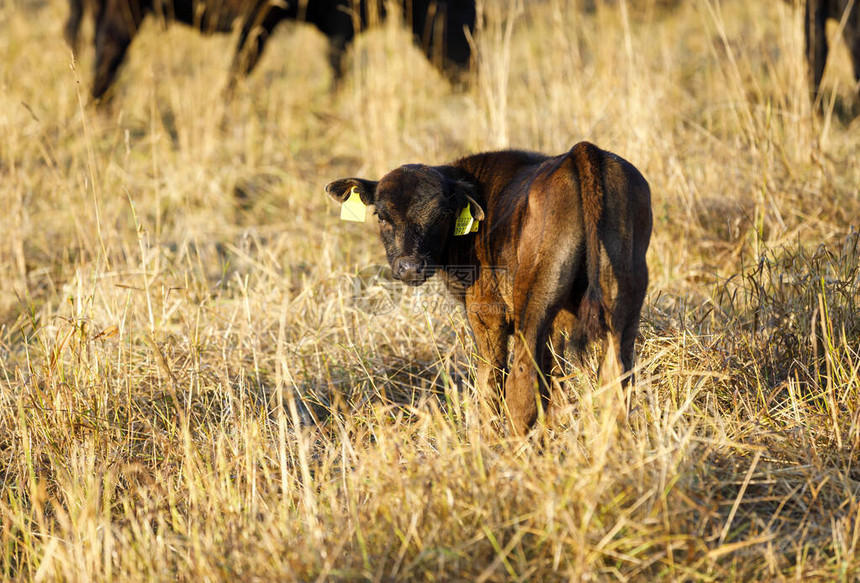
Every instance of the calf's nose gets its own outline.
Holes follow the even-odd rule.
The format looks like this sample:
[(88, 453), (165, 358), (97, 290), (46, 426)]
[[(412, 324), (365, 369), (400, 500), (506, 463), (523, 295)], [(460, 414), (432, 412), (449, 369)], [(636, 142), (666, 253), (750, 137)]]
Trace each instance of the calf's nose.
[(423, 282), (426, 265), (426, 261), (420, 259), (408, 257), (400, 257), (395, 262), (393, 270), (395, 276), (405, 283), (410, 283), (414, 284)]

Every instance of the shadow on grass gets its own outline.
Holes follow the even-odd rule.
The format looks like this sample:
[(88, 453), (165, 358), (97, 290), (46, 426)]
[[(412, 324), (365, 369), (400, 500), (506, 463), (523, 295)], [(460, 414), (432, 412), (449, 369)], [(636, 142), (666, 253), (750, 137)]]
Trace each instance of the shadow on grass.
[[(391, 420), (410, 421), (418, 411), (424, 411), (431, 407), (445, 413), (449, 410), (450, 399), (459, 397), (469, 389), (468, 367), (467, 363), (459, 363), (455, 366), (446, 366), (437, 360), (428, 362), (391, 357), (374, 361), (372, 367), (360, 371), (344, 368), (331, 370), (329, 379), (324, 382), (315, 382), (309, 379), (297, 384), (296, 401), (299, 416), (303, 425), (323, 425), (334, 415), (357, 415), (369, 409), (382, 409)], [(270, 394), (268, 398), (270, 416), (277, 415), (278, 395)]]

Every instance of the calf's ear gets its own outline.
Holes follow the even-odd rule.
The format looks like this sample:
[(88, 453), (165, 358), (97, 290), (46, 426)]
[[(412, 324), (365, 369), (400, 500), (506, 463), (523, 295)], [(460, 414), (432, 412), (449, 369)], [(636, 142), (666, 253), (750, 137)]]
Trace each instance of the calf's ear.
[(458, 199), (461, 199), (461, 206), (470, 205), (472, 217), (477, 221), (483, 221), (485, 218), (485, 214), (484, 210), (481, 206), (475, 199), (475, 186), (469, 182), (462, 180), (458, 180), (455, 184), (454, 190)]
[(375, 193), (378, 182), (357, 178), (344, 178), (329, 183), (325, 188), (327, 194), (340, 203), (346, 202), (353, 190), (358, 193), (361, 202), (367, 205), (373, 205), (375, 202)]

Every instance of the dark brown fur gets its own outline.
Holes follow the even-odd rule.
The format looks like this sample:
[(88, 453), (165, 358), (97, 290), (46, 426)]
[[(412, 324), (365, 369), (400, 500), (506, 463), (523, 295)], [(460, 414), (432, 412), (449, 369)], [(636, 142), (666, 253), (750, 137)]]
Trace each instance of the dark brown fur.
[[(852, 58), (855, 81), (855, 89), (860, 95), (860, 8), (857, 1), (849, 0), (807, 0), (805, 4), (805, 37), (807, 58), (813, 95), (817, 98), (829, 51), (826, 33), (826, 23), (829, 18), (840, 22), (845, 17), (845, 26), (843, 30), (843, 38), (847, 45)], [(851, 4), (851, 14), (844, 14)]]
[[(601, 377), (624, 375), (629, 382), (640, 313), (648, 283), (646, 256), (652, 225), (650, 190), (643, 176), (629, 162), (584, 141), (563, 155), (552, 157), (527, 152), (509, 151), (476, 154), (443, 166), (408, 165), (394, 170), (377, 182), (349, 177), (328, 184), (327, 193), (342, 203), (354, 185), (364, 203), (376, 206), (382, 239), (395, 277), (418, 286), (438, 270), (450, 292), (464, 303), (478, 349), (478, 388), (487, 396), (502, 392), (513, 432), (521, 435), (537, 420), (539, 395), (548, 406), (548, 376), (561, 373), (547, 346), (562, 354), (566, 345), (581, 349), (588, 339), (602, 341), (605, 355), (601, 368)], [(453, 220), (466, 203), (481, 208), (485, 216), (476, 234), (453, 236)], [(508, 376), (508, 338), (513, 335), (513, 359)]]
[[(259, 60), (268, 38), (279, 23), (285, 20), (300, 20), (315, 25), (330, 41), (329, 60), (337, 77), (341, 71), (341, 60), (347, 46), (355, 36), (355, 24), (352, 13), (353, 8), (357, 8), (359, 25), (363, 26), (368, 22), (369, 2), (360, 0), (169, 0), (69, 0), (69, 16), (64, 29), (65, 38), (73, 50), (77, 50), (80, 25), (86, 6), (94, 13), (95, 72), (92, 93), (94, 100), (102, 97), (111, 86), (128, 49), (146, 16), (151, 13), (166, 23), (173, 21), (191, 25), (205, 33), (230, 32), (237, 21), (241, 21), (241, 27), (228, 82), (228, 90), (232, 90), (238, 79), (250, 73)], [(411, 25), (417, 42), (428, 57), (445, 72), (455, 77), (469, 66), (471, 51), (468, 35), (475, 27), (475, 0), (401, 0), (404, 15)], [(385, 3), (380, 0), (377, 5), (383, 10)]]

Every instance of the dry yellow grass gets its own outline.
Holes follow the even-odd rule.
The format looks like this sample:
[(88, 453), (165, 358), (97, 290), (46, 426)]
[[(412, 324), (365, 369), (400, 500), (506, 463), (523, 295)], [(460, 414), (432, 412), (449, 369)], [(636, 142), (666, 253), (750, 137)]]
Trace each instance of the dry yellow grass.
[[(66, 9), (62, 1), (8, 0), (0, 6), (0, 530), (0, 573), (3, 578), (70, 581), (187, 580), (854, 580), (860, 576), (860, 296), (860, 224), (860, 112), (844, 47), (836, 46), (819, 116), (807, 97), (800, 12), (788, 3), (703, 0), (681, 3), (622, 0), (585, 12), (582, 1), (484, 1), (477, 76), (466, 91), (454, 92), (391, 23), (358, 39), (344, 83), (333, 92), (321, 36), (304, 27), (282, 27), (253, 75), (229, 106), (219, 98), (235, 39), (146, 25), (116, 86), (114, 103), (101, 112), (86, 106), (93, 50), (74, 65), (60, 35)], [(372, 227), (341, 223), (322, 186), (345, 174), (375, 176), (403, 162), (438, 163), (471, 152), (505, 145), (560, 153), (585, 138), (637, 164), (653, 186), (655, 227), (649, 259), (652, 281), (644, 317), (631, 425), (618, 426), (589, 361), (555, 394), (553, 423), (521, 443), (494, 434), (473, 393), (474, 349), (461, 313), (446, 311), (431, 290), (408, 291), (393, 312), (373, 317), (355, 306), (351, 277), (362, 268), (385, 260)]]

